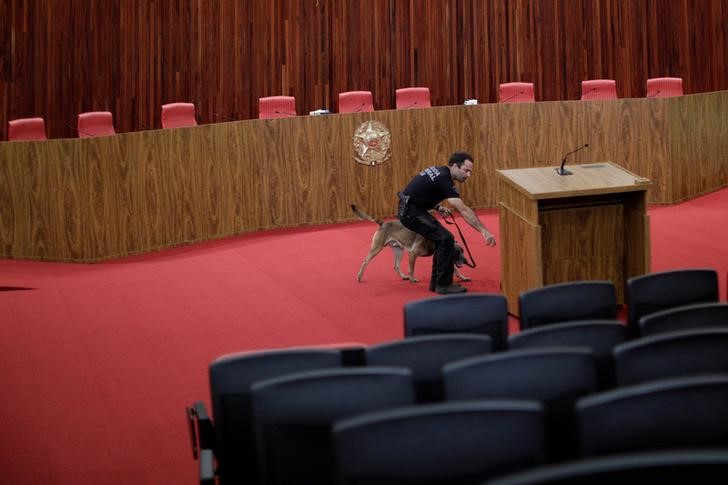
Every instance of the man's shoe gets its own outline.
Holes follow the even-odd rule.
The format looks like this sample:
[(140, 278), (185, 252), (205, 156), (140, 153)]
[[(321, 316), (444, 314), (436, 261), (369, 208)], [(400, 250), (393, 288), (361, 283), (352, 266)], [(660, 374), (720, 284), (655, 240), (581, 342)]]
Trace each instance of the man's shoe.
[(433, 279), (429, 284), (429, 291), (431, 292), (435, 292), (436, 290), (436, 283)]
[(435, 292), (439, 294), (452, 294), (463, 293), (467, 292), (467, 288), (455, 283), (451, 283), (450, 285), (446, 286), (436, 286)]

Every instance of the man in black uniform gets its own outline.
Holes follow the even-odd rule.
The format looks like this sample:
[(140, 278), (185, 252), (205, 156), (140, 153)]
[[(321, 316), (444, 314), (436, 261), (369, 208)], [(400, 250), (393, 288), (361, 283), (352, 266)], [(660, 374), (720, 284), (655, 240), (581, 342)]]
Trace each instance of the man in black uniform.
[(461, 214), (468, 224), (480, 232), (485, 239), (487, 246), (495, 246), (495, 239), (482, 223), (472, 209), (465, 205), (461, 199), (458, 191), (454, 185), (454, 181), (463, 182), (471, 176), (473, 165), (473, 157), (466, 152), (456, 152), (451, 155), (447, 166), (431, 167), (427, 168), (414, 177), (410, 182), (398, 195), (399, 199), (398, 217), (404, 226), (434, 242), (435, 246), (430, 284), (430, 290), (442, 294), (462, 293), (468, 290), (464, 287), (453, 282), (455, 248), (453, 235), (444, 227), (428, 211), (435, 208), (444, 214), (449, 214), (449, 210), (439, 205), (444, 199)]

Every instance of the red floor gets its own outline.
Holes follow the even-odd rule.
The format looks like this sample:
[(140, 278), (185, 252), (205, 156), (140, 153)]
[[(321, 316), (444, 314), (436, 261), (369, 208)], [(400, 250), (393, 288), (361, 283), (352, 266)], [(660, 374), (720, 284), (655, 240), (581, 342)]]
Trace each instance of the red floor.
[[(376, 226), (368, 221), (342, 225), (267, 232), (102, 264), (81, 265), (0, 260), (0, 391), (5, 405), (0, 417), (0, 474), (4, 483), (53, 484), (84, 483), (127, 484), (195, 483), (196, 465), (191, 456), (182, 408), (195, 399), (208, 398), (206, 367), (219, 354), (248, 349), (346, 341), (374, 343), (402, 336), (402, 307), (405, 302), (426, 297), (430, 259), (420, 260), (417, 273), (424, 282), (415, 285), (401, 280), (393, 273), (390, 250), (383, 251), (370, 265), (361, 284), (354, 279)], [(725, 296), (728, 270), (728, 188), (683, 204), (650, 208), (653, 271), (682, 267), (712, 267), (721, 273), (721, 295)], [(464, 270), (474, 281), (467, 284), (471, 291), (496, 292), (499, 286), (499, 250), (485, 247), (480, 236), (461, 222), (479, 267)], [(498, 238), (497, 212), (492, 210), (479, 213)]]

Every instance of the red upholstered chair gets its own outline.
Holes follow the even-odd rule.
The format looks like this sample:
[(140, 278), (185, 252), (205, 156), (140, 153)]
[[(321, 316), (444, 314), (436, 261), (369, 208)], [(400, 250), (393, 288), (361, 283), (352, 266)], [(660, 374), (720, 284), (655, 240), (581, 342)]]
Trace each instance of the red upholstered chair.
[(295, 97), (291, 96), (272, 96), (259, 98), (259, 118), (261, 119), (284, 118), (297, 116), (295, 101)]
[(111, 112), (107, 111), (97, 111), (93, 112), (79, 113), (77, 121), (77, 130), (79, 138), (115, 135), (116, 134), (113, 124), (113, 116)]
[(370, 112), (374, 111), (371, 91), (350, 91), (339, 93), (339, 113)]
[(651, 78), (647, 80), (647, 92), (646, 97), (665, 97), (682, 96), (683, 92), (682, 79), (677, 77), (663, 77), (659, 78)]
[(176, 103), (163, 104), (162, 109), (161, 118), (162, 128), (166, 129), (183, 127), (196, 126), (197, 122), (195, 116), (195, 105), (192, 103), (183, 103), (180, 102)]
[(596, 80), (586, 80), (582, 81), (582, 89), (581, 100), (603, 100), (616, 99), (618, 98), (616, 90), (616, 81), (609, 79), (598, 79)]
[(499, 86), (499, 96), (498, 103), (515, 103), (534, 102), (535, 100), (533, 83), (519, 82), (511, 82), (509, 83), (501, 83)]
[(411, 87), (409, 88), (401, 88), (396, 90), (396, 109), (418, 109), (431, 107), (430, 92), (428, 87)]
[(44, 118), (39, 117), (33, 118), (25, 118), (12, 120), (8, 122), (8, 141), (14, 141), (46, 140), (47, 136), (45, 130)]

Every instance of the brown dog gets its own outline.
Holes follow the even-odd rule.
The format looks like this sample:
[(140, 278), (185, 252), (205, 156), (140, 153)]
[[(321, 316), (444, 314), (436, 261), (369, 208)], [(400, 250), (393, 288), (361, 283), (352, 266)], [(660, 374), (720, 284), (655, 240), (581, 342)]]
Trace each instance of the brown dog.
[[(367, 220), (377, 224), (381, 227), (374, 233), (370, 250), (362, 264), (357, 275), (357, 280), (361, 282), (363, 274), (369, 262), (387, 246), (392, 247), (395, 256), (394, 261), (394, 270), (402, 279), (414, 282), (420, 281), (414, 277), (415, 260), (421, 256), (431, 256), (434, 252), (434, 243), (420, 235), (403, 226), (399, 220), (393, 220), (384, 222), (367, 214), (352, 203), (351, 208), (360, 219)], [(462, 248), (455, 242), (456, 254), (455, 259), (455, 275), (462, 281), (470, 281), (470, 279), (462, 274), (459, 269), (466, 261)], [(405, 250), (409, 252), (409, 274), (404, 274), (399, 267)]]

